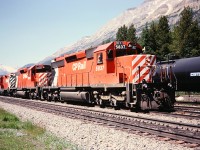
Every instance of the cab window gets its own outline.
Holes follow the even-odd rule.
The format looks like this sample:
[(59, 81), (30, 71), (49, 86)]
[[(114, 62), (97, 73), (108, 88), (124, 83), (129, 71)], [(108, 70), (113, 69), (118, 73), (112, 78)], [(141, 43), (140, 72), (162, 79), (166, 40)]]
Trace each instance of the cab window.
[(102, 64), (103, 62), (103, 53), (98, 53), (97, 56), (97, 64)]
[(113, 49), (112, 51), (111, 49), (107, 51), (107, 58), (109, 59), (113, 59)]
[(126, 51), (121, 49), (117, 49), (116, 52), (116, 57), (118, 57), (126, 55)]
[(128, 55), (141, 54), (142, 52), (143, 51), (135, 47), (131, 47), (133, 48), (121, 49), (116, 49), (116, 57), (124, 56)]

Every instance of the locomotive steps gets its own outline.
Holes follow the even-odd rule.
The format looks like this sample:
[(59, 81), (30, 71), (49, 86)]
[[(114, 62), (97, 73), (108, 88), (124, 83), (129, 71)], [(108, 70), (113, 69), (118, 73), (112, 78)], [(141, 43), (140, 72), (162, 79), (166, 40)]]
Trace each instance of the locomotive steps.
[[(107, 126), (111, 126), (117, 129), (121, 130), (125, 130), (132, 133), (138, 132), (143, 133), (148, 133), (147, 136), (150, 132), (151, 135), (155, 135), (165, 137), (169, 137), (167, 138), (172, 140), (172, 139), (184, 141), (188, 143), (193, 143), (197, 144), (200, 143), (200, 128), (198, 124), (199, 120), (195, 121), (197, 122), (196, 124), (180, 123), (172, 121), (168, 121), (159, 119), (154, 119), (158, 117), (156, 116), (155, 118), (151, 117), (149, 117), (149, 114), (145, 114), (146, 117), (142, 117), (138, 114), (131, 113), (131, 115), (126, 115), (120, 112), (117, 112), (118, 114), (111, 112), (109, 112), (102, 110), (101, 111), (97, 110), (95, 111), (96, 108), (88, 108), (93, 110), (92, 111), (84, 108), (78, 107), (74, 108), (74, 105), (73, 107), (56, 105), (42, 102), (35, 102), (28, 100), (29, 101), (24, 100), (16, 99), (13, 101), (11, 98), (3, 98), (5, 102), (9, 99), (9, 103), (19, 103), (16, 105), (20, 105), (41, 111), (49, 112), (55, 114), (69, 117), (88, 121), (93, 123), (94, 121), (98, 124), (102, 124)], [(184, 119), (182, 119), (182, 122), (184, 122)], [(189, 122), (193, 123), (192, 121)]]

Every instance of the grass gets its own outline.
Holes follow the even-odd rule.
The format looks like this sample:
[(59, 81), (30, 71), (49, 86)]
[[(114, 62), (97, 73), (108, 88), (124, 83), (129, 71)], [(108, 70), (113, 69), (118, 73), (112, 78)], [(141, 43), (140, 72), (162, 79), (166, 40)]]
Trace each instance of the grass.
[(0, 109), (0, 128), (7, 128), (18, 129), (20, 128), (20, 124), (19, 119), (15, 116), (11, 114), (10, 114), (4, 110), (2, 109)]
[(75, 150), (78, 149), (77, 147), (72, 144), (49, 133), (44, 129), (40, 127), (34, 125), (30, 122), (29, 121), (25, 122), (21, 122), (19, 118), (12, 114), (11, 114), (0, 108), (0, 150), (41, 150), (45, 149), (50, 150), (61, 150), (66, 149), (70, 150), (71, 149)]
[(45, 145), (46, 149), (50, 149), (61, 150), (64, 148), (64, 149), (77, 150), (78, 150), (78, 147), (73, 145), (73, 144), (70, 143), (63, 140), (64, 139), (59, 139), (59, 138), (51, 134), (47, 133), (43, 135), (44, 136), (39, 137), (39, 140), (43, 142)]

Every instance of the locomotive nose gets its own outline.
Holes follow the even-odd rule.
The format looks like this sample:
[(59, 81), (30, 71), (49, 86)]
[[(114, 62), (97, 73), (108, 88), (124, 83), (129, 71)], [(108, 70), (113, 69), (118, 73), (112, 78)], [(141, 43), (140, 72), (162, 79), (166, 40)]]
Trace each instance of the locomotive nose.
[(132, 68), (132, 78), (133, 78), (132, 82), (135, 83), (140, 83), (143, 81), (141, 80), (146, 80), (147, 82), (151, 82), (152, 80), (152, 76), (154, 68), (156, 61), (156, 56), (152, 55), (135, 55), (134, 57), (133, 55)]

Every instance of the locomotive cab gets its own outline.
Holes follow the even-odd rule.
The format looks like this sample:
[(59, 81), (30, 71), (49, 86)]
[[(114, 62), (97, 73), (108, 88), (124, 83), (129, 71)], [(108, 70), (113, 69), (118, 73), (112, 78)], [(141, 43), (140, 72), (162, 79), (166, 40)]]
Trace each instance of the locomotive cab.
[[(130, 79), (130, 68), (132, 60), (132, 58), (128, 56), (133, 55), (137, 55), (142, 53), (142, 49), (140, 45), (136, 44), (132, 44), (131, 42), (121, 41), (115, 41), (117, 42), (113, 42), (103, 45), (99, 46), (94, 52), (94, 74), (95, 78), (100, 79), (100, 78), (102, 79), (94, 82), (100, 84), (120, 84), (124, 83), (129, 82), (128, 79)], [(106, 78), (102, 78), (104, 76), (106, 76)]]
[(49, 86), (50, 84), (51, 76), (50, 78), (51, 72), (51, 66), (47, 65), (34, 65), (28, 68), (23, 68), (19, 70), (18, 81), (18, 87), (16, 95), (21, 97), (33, 99), (34, 98), (40, 98), (41, 96), (41, 92), (38, 92), (42, 86)]
[[(35, 81), (35, 84), (39, 86), (45, 86), (42, 84), (46, 84), (44, 85), (49, 86), (49, 83), (46, 82), (48, 82), (47, 79), (41, 79), (45, 76), (47, 76), (47, 74), (51, 72), (51, 66), (47, 65), (36, 65), (31, 71), (31, 75), (32, 81)], [(40, 80), (47, 80), (45, 81), (42, 83), (41, 83), (42, 81)]]

